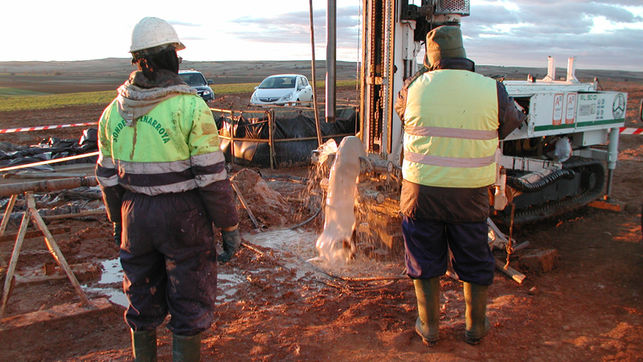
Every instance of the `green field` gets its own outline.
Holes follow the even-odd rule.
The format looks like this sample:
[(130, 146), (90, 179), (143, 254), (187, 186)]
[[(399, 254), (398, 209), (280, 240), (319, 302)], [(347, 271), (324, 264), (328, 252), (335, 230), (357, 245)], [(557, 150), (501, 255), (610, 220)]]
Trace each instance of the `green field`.
[[(116, 90), (88, 92), (55, 94), (44, 94), (12, 88), (6, 88), (0, 87), (0, 111), (14, 111), (40, 109), (58, 108), (68, 106), (96, 104), (108, 104), (116, 95)], [(232, 84), (216, 84), (211, 86), (217, 96), (231, 94), (241, 94), (253, 92), (257, 83), (234, 83)], [(356, 80), (337, 80), (337, 87), (356, 86)], [(317, 81), (318, 90), (324, 88), (324, 81)]]
[(66, 106), (94, 104), (107, 104), (116, 96), (116, 90), (110, 91), (88, 92), (41, 95), (20, 95), (10, 96), (0, 95), (0, 111), (14, 111), (40, 109), (58, 108)]
[(0, 99), (5, 97), (8, 96), (29, 95), (41, 95), (46, 94), (46, 93), (27, 90), (15, 88), (4, 87), (0, 87)]

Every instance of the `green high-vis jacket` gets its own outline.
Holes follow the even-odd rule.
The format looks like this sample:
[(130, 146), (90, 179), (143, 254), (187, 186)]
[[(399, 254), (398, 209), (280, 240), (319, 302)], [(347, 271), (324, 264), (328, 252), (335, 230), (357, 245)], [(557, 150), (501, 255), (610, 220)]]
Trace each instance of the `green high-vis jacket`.
[[(191, 94), (178, 94), (161, 102), (145, 115), (130, 121), (124, 119), (118, 111), (118, 105), (116, 99), (104, 110), (99, 122), (99, 146), (100, 152), (96, 171), (98, 182), (103, 189), (117, 187), (133, 192), (152, 196), (168, 193), (177, 193), (197, 189), (201, 192), (211, 218), (220, 228), (237, 224), (236, 205), (232, 199), (230, 186), (225, 168), (225, 159), (220, 147), (218, 131), (211, 112), (206, 103), (198, 96)], [(120, 207), (119, 201), (107, 202), (111, 221), (116, 221), (121, 217), (117, 214)]]

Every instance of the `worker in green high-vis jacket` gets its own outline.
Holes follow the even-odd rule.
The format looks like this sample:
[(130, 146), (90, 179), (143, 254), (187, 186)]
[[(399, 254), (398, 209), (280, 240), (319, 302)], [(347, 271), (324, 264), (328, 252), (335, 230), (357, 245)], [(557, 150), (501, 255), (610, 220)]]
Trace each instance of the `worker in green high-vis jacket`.
[(156, 329), (169, 313), (171, 317), (168, 327), (173, 332), (173, 355), (175, 360), (198, 360), (200, 356), (200, 334), (212, 324), (216, 290), (216, 256), (213, 224), (221, 230), (224, 251), (217, 259), (227, 262), (240, 247), (236, 204), (225, 167), (225, 161), (213, 116), (207, 104), (178, 77), (179, 62), (177, 51), (185, 48), (171, 25), (161, 19), (146, 16), (133, 29), (131, 48), (132, 62), (138, 68), (118, 90), (118, 95), (104, 111), (99, 122), (99, 155), (96, 172), (109, 218), (114, 224), (115, 238), (120, 246), (120, 258), (124, 273), (124, 290), (130, 302), (124, 317), (131, 330), (133, 354), (136, 360), (156, 360)]

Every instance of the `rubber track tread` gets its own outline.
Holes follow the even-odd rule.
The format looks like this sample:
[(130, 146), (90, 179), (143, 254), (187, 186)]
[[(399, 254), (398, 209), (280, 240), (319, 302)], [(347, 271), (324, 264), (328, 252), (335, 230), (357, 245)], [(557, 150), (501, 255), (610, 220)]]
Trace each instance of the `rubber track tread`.
[[(576, 157), (574, 157), (563, 164), (563, 170), (568, 170), (573, 172), (577, 172), (589, 169), (591, 173), (597, 176), (595, 186), (580, 194), (560, 200), (552, 201), (542, 205), (532, 206), (528, 208), (515, 210), (514, 223), (527, 223), (545, 219), (559, 215), (581, 207), (598, 198), (602, 195), (605, 184), (605, 168), (601, 161)], [(506, 208), (501, 215), (506, 224), (510, 224), (509, 215)], [(551, 179), (549, 184), (561, 178), (559, 176)], [(545, 186), (534, 188), (536, 192), (542, 190)]]

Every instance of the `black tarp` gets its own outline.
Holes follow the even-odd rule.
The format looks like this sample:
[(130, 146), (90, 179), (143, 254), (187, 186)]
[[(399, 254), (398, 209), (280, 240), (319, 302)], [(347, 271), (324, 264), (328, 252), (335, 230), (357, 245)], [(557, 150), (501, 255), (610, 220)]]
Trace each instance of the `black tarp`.
[[(318, 147), (314, 114), (313, 110), (290, 108), (279, 109), (274, 108), (270, 110), (262, 111), (227, 112), (213, 111), (214, 117), (221, 136), (221, 147), (228, 161), (243, 165), (252, 165), (260, 167), (270, 167), (269, 144), (269, 117), (271, 117), (275, 127), (273, 131), (275, 166), (289, 166), (300, 165), (309, 163), (312, 152)], [(332, 137), (338, 144), (345, 135), (353, 135), (358, 131), (357, 122), (357, 113), (354, 107), (339, 107), (336, 111), (336, 122), (329, 123), (325, 122), (323, 111), (319, 114), (321, 131), (324, 143)], [(229, 138), (232, 133), (234, 138), (234, 151)]]
[[(19, 146), (7, 144), (5, 148), (0, 145), (0, 168), (33, 163), (83, 154), (98, 151), (97, 138), (97, 128), (84, 129), (82, 136), (78, 139), (60, 139), (53, 137), (47, 139), (43, 139), (38, 145), (32, 146)], [(86, 158), (61, 162), (57, 164), (64, 164), (96, 162), (97, 156), (94, 156)], [(34, 167), (38, 169), (48, 170), (52, 168), (49, 164)]]

